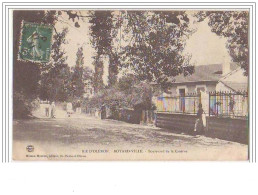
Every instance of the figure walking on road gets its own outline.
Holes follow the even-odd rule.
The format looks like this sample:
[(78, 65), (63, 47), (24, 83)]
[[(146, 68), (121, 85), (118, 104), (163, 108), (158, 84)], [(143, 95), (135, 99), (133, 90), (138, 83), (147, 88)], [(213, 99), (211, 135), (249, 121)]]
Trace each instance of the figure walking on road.
[(55, 102), (52, 102), (51, 107), (51, 118), (55, 118)]

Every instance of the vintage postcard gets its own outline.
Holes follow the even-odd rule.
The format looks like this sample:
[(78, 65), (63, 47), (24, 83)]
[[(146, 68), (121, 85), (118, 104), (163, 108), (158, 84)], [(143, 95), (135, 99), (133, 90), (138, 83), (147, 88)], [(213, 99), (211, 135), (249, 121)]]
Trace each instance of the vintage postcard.
[(128, 9), (70, 10), (26, 10), (12, 10), (13, 53), (13, 128), (12, 159), (20, 161), (40, 161), (53, 160), (57, 161), (124, 160), (144, 160), (211, 161), (218, 160), (246, 161), (250, 158), (248, 154), (249, 136), (249, 95), (248, 91), (249, 65), (249, 11), (244, 9), (224, 10), (200, 10), (146, 9), (132, 10)]

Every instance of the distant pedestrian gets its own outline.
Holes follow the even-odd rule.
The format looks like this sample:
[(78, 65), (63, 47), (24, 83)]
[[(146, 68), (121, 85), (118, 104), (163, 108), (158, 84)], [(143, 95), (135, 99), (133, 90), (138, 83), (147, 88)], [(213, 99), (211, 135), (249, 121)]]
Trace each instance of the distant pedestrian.
[(77, 114), (81, 114), (81, 104), (80, 100), (78, 100), (76, 106), (76, 112)]
[(45, 113), (46, 117), (49, 117), (50, 103), (49, 105), (48, 101), (45, 107)]
[(66, 106), (66, 109), (68, 117), (70, 117), (73, 112), (73, 107), (71, 102), (68, 102)]
[(51, 111), (51, 118), (55, 118), (55, 102), (52, 102), (51, 107), (50, 105)]
[(194, 132), (198, 134), (203, 132), (204, 127), (203, 124), (202, 116), (204, 112), (202, 108), (202, 104), (200, 103), (198, 107), (197, 118), (195, 123)]
[(103, 105), (101, 107), (101, 119), (106, 119), (106, 107), (107, 106)]

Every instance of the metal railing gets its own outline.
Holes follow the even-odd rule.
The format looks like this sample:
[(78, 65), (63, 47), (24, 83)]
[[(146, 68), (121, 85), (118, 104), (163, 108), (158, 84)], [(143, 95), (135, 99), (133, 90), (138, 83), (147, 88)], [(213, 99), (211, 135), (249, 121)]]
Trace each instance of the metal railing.
[(236, 118), (243, 117), (247, 117), (248, 115), (248, 93), (244, 91), (238, 92), (218, 92), (214, 91), (216, 92), (210, 92), (209, 95), (209, 116), (226, 117)]
[(240, 118), (244, 118), (248, 116), (248, 93), (244, 91), (234, 92), (222, 92), (215, 91), (210, 93), (206, 95), (194, 93), (184, 96), (162, 97), (157, 97), (156, 102), (157, 112), (177, 113), (188, 114), (197, 114), (198, 108), (199, 103), (202, 103), (203, 110), (210, 116), (223, 117)]
[(194, 93), (191, 94), (188, 94), (185, 96), (164, 97), (157, 97), (156, 102), (157, 112), (179, 113), (188, 114), (196, 114), (198, 110), (198, 106), (200, 102), (201, 104), (201, 98), (200, 94)]

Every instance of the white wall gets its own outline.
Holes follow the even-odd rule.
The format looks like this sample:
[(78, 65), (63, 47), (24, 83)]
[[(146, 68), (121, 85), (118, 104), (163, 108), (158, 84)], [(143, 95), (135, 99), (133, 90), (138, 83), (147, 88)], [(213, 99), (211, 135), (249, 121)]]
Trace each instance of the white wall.
[(216, 91), (232, 91), (232, 89), (228, 87), (221, 82), (217, 82), (219, 83), (216, 85)]

